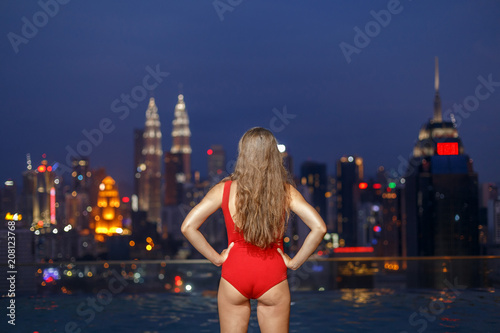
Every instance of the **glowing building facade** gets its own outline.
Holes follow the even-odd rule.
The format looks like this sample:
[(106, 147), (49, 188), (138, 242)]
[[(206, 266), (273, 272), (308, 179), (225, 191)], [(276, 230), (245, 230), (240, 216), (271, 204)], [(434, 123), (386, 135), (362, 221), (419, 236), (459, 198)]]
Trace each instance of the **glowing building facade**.
[(173, 154), (182, 154), (183, 175), (179, 179), (179, 183), (189, 183), (191, 180), (191, 156), (192, 150), (190, 144), (190, 140), (191, 134), (189, 126), (189, 119), (183, 96), (181, 93), (178, 97), (178, 102), (175, 107), (172, 134), (173, 143), (170, 152)]
[(123, 234), (122, 221), (123, 217), (120, 213), (120, 200), (119, 193), (116, 187), (115, 180), (109, 176), (102, 180), (102, 182), (99, 187), (97, 202), (97, 206), (93, 210), (95, 230), (95, 234), (105, 234), (109, 235), (116, 234)]
[(156, 224), (160, 230), (161, 226), (161, 164), (163, 154), (161, 140), (162, 136), (160, 126), (160, 121), (156, 104), (154, 98), (150, 98), (149, 104), (146, 113), (146, 121), (143, 133), (142, 146), (142, 156), (140, 165), (137, 166), (136, 175), (139, 174), (138, 187), (138, 202), (139, 210), (147, 212), (147, 220)]
[(27, 219), (32, 229), (49, 228), (52, 226), (56, 226), (57, 222), (56, 217), (59, 204), (56, 200), (56, 189), (61, 180), (56, 175), (52, 166), (48, 164), (47, 160), (43, 160), (39, 166), (35, 169), (31, 169), (31, 161), (28, 165), (28, 169), (23, 174), (24, 215)]

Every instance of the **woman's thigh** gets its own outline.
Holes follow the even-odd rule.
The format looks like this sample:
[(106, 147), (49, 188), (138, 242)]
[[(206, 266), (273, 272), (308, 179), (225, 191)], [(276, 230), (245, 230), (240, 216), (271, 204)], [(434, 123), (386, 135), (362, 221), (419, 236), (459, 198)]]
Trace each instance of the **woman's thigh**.
[(251, 309), (250, 303), (249, 299), (244, 296), (228, 282), (223, 278), (221, 278), (218, 293), (218, 306), (220, 325), (222, 333), (229, 332), (247, 332)]
[(290, 295), (289, 286), (287, 280), (284, 280), (270, 289), (260, 297), (258, 298), (257, 313), (260, 328), (262, 333), (273, 332), (271, 333), (288, 332), (289, 328), (290, 308)]

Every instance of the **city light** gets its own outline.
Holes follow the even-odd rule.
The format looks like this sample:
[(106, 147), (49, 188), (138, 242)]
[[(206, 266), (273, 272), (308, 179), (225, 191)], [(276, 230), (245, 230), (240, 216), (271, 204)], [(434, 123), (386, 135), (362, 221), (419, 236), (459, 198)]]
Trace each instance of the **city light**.
[(379, 183), (374, 183), (373, 185), (373, 189), (381, 189), (382, 185)]
[(374, 252), (374, 248), (372, 247), (339, 247), (334, 249), (334, 253), (364, 253), (368, 252), (369, 253)]
[(128, 197), (123, 197), (122, 200), (123, 203), (126, 203), (130, 202), (130, 198)]
[(9, 212), (7, 212), (5, 218), (5, 220), (10, 221), (21, 221), (22, 219), (22, 214), (15, 213), (13, 214)]
[(361, 182), (360, 184), (359, 182), (359, 189), (366, 189), (368, 186), (369, 185), (365, 182)]
[(389, 188), (394, 189), (396, 187), (396, 183), (394, 182), (389, 182), (389, 185), (388, 183)]
[(280, 153), (282, 153), (286, 151), (286, 146), (282, 144), (278, 144), (277, 146)]
[(55, 224), (56, 222), (56, 197), (55, 199), (56, 192), (54, 187), (53, 186), (50, 190), (50, 220), (51, 224)]
[(373, 227), (374, 232), (380, 232), (381, 231), (381, 227), (377, 225)]
[(39, 171), (37, 172), (44, 173), (46, 170), (46, 166), (44, 165), (40, 165), (41, 166), (38, 166), (37, 170)]
[(437, 154), (440, 155), (459, 155), (458, 142), (443, 142), (441, 143), (437, 143)]
[(207, 155), (212, 155), (213, 154), (213, 150), (212, 149), (208, 149), (207, 151)]

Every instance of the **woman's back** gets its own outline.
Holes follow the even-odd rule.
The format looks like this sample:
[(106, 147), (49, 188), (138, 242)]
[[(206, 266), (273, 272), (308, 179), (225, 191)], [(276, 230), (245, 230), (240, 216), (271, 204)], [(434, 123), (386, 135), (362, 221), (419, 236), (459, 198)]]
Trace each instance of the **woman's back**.
[(245, 241), (243, 234), (236, 227), (233, 218), (236, 214), (236, 193), (237, 183), (229, 180), (224, 183), (224, 189), (222, 203), (221, 207), (223, 212), (228, 236), (228, 243), (235, 243), (222, 267), (222, 277), (240, 292), (244, 296), (251, 299), (256, 299), (274, 286), (287, 278), (287, 268), (277, 248), (283, 249), (282, 240), (278, 238), (273, 245), (264, 249)]

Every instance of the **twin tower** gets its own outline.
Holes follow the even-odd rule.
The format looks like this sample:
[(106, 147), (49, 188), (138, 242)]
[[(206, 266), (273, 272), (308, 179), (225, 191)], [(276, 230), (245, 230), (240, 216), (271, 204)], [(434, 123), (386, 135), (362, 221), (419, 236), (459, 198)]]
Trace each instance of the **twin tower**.
[[(135, 129), (134, 175), (135, 174), (134, 190), (138, 198), (138, 210), (147, 212), (147, 220), (161, 226), (162, 196), (162, 158), (163, 158), (161, 125), (157, 108), (154, 98), (150, 98), (149, 104), (146, 113), (146, 120), (144, 129)], [(175, 154), (182, 159), (182, 170), (177, 176), (179, 182), (183, 183), (187, 183), (191, 181), (191, 151), (190, 140), (191, 134), (189, 126), (189, 120), (184, 100), (184, 96), (180, 94), (175, 107), (172, 134), (172, 146), (168, 154)]]

